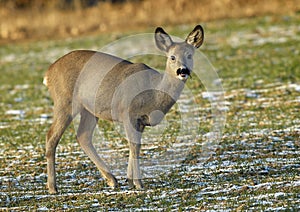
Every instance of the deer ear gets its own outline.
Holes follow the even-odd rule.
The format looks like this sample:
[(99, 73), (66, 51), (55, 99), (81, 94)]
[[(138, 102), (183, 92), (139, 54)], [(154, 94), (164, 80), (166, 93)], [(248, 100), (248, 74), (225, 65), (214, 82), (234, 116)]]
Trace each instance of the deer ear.
[(204, 40), (204, 31), (201, 25), (197, 25), (193, 30), (187, 37), (185, 41), (189, 44), (195, 47), (195, 48), (199, 48), (202, 44)]
[(157, 29), (156, 27), (155, 34), (155, 39), (156, 45), (161, 51), (166, 52), (167, 52), (169, 48), (173, 43), (173, 42), (170, 36), (160, 27), (158, 27)]

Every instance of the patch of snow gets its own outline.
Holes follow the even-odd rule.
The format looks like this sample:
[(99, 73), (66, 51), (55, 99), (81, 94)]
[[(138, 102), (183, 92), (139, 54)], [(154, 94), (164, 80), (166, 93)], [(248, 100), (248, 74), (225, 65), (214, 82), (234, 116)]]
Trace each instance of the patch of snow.
[(9, 110), (4, 113), (7, 115), (12, 115), (17, 116), (24, 117), (25, 113), (25, 111), (23, 110)]
[(49, 211), (49, 209), (45, 206), (38, 208), (37, 211)]

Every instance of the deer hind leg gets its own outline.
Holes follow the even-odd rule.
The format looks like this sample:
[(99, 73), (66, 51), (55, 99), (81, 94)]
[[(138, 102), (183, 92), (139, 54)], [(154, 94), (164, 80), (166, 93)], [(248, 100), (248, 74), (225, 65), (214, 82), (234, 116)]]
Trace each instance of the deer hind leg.
[(131, 123), (129, 123), (124, 124), (125, 129), (127, 138), (129, 143), (129, 159), (128, 163), (127, 176), (128, 182), (130, 187), (134, 187), (134, 186), (138, 189), (143, 189), (143, 185), (141, 179), (140, 166), (139, 162), (139, 158), (141, 146), (141, 139), (142, 133), (144, 129), (144, 126), (139, 123), (137, 123), (133, 125)]
[(55, 156), (56, 148), (60, 139), (62, 135), (66, 129), (70, 124), (72, 120), (72, 116), (70, 110), (69, 112), (70, 108), (68, 105), (65, 107), (54, 107), (54, 120), (47, 134), (46, 139), (46, 149), (47, 167), (47, 171), (48, 177), (47, 182), (47, 186), (49, 190), (49, 193), (53, 194), (57, 193), (56, 181), (55, 162)]
[(107, 166), (97, 153), (92, 143), (93, 132), (98, 120), (96, 117), (86, 110), (84, 109), (81, 113), (81, 117), (79, 127), (77, 133), (77, 139), (83, 150), (94, 163), (97, 167), (101, 173), (103, 177), (107, 180), (107, 184), (112, 187), (117, 187), (118, 185), (116, 178), (112, 175)]

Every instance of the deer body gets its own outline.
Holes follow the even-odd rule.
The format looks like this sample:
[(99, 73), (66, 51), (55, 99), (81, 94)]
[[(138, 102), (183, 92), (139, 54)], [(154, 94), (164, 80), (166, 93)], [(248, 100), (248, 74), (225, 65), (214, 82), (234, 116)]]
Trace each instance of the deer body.
[(74, 51), (62, 57), (50, 66), (45, 75), (44, 82), (47, 86), (54, 102), (53, 121), (46, 138), (46, 150), (48, 181), (47, 185), (50, 193), (57, 193), (55, 171), (55, 155), (56, 147), (63, 133), (76, 115), (80, 114), (81, 118), (77, 133), (77, 139), (84, 151), (95, 164), (109, 185), (113, 187), (117, 186), (117, 179), (110, 173), (109, 169), (99, 156), (92, 144), (92, 138), (93, 132), (99, 118), (111, 121), (117, 121), (123, 123), (127, 138), (129, 142), (129, 157), (127, 175), (129, 184), (139, 189), (143, 187), (141, 180), (139, 164), (139, 155), (141, 144), (141, 136), (145, 126), (153, 126), (158, 124), (175, 103), (184, 87), (185, 82), (191, 72), (193, 64), (192, 57), (194, 53), (194, 47), (198, 48), (202, 44), (204, 35), (202, 27), (198, 24), (183, 43), (174, 43), (167, 33), (161, 28), (157, 28), (155, 35), (155, 40), (158, 48), (167, 54), (167, 60), (166, 71), (162, 74), (144, 64), (138, 63), (133, 63), (105, 53), (84, 50)]

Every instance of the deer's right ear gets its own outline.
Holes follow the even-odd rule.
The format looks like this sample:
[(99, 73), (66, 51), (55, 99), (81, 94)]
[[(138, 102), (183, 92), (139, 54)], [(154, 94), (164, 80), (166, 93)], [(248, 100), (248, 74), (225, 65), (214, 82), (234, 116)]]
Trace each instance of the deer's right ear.
[(173, 42), (170, 36), (160, 27), (158, 27), (157, 29), (156, 27), (155, 34), (155, 39), (156, 45), (161, 51), (166, 52), (167, 52), (169, 48), (173, 43)]

